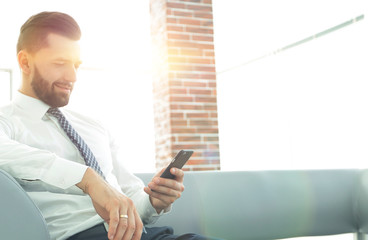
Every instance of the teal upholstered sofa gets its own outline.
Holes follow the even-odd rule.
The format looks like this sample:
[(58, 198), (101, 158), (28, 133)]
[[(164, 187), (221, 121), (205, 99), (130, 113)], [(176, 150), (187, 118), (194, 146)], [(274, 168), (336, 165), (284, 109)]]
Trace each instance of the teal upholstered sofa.
[[(187, 173), (184, 180), (186, 188), (181, 199), (176, 202), (171, 213), (159, 219), (156, 225), (173, 225), (177, 233), (193, 232), (225, 239), (248, 239), (252, 240), (279, 239), (294, 237), (331, 235), (347, 233), (355, 233), (355, 239), (367, 239), (364, 233), (368, 233), (368, 172), (360, 170), (312, 170), (308, 171), (266, 171), (244, 172), (203, 172)], [(150, 180), (150, 174), (139, 175), (145, 181)]]
[[(187, 172), (185, 178), (185, 190), (182, 197), (175, 203), (171, 212), (160, 218), (155, 225), (171, 225), (177, 233), (193, 232), (225, 239), (278, 239), (302, 236), (310, 236), (329, 235), (347, 233), (355, 233), (356, 239), (363, 240), (368, 232), (368, 172), (361, 170), (312, 170), (308, 171), (267, 171), (245, 172)], [(10, 239), (14, 240), (35, 239), (40, 240), (49, 239), (47, 228), (41, 214), (28, 196), (11, 176), (0, 170), (0, 239)], [(149, 181), (153, 174), (138, 174), (145, 182)]]

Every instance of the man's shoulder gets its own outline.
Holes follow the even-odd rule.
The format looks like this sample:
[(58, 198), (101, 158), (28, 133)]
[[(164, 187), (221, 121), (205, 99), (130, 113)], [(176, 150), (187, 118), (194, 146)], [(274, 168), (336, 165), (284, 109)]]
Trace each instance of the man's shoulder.
[(0, 106), (0, 131), (5, 133), (10, 134), (11, 130), (10, 130), (12, 125), (11, 116), (13, 115), (14, 111), (14, 107), (12, 103), (9, 103), (9, 104), (2, 106)]
[(14, 112), (14, 105), (12, 103), (8, 103), (8, 104), (1, 106), (0, 107), (0, 117), (5, 118), (10, 117)]

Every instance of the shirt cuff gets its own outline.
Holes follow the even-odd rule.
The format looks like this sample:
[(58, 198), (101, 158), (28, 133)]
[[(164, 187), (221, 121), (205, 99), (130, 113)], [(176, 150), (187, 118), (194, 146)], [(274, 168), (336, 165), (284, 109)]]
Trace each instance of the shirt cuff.
[(44, 170), (44, 171), (41, 175), (40, 180), (51, 185), (58, 187), (62, 189), (66, 189), (71, 187), (75, 185), (81, 181), (88, 167), (88, 166), (58, 157), (55, 154), (55, 159), (49, 168)]
[(136, 208), (137, 206), (137, 210), (141, 217), (144, 224), (152, 224), (156, 222), (160, 216), (171, 211), (171, 206), (163, 210), (159, 213), (157, 213), (156, 209), (153, 207), (149, 199), (149, 195), (148, 195), (144, 193), (144, 196), (141, 196), (141, 201), (138, 202)]

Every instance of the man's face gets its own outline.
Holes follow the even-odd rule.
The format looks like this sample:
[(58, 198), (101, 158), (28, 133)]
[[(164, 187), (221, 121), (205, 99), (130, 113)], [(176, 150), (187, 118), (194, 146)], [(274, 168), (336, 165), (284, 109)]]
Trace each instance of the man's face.
[(67, 105), (75, 82), (76, 82), (76, 72), (81, 62), (80, 59), (80, 51), (78, 42), (55, 34), (50, 34), (48, 37), (48, 46), (37, 51), (32, 57), (32, 72), (29, 83), (30, 87), (29, 89), (32, 93), (30, 95), (44, 102), (52, 107), (61, 107)]

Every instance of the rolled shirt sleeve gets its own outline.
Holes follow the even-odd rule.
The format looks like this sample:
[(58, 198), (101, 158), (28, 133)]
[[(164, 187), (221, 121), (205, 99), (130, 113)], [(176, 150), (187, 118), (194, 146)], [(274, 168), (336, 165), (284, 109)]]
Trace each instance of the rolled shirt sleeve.
[(40, 180), (51, 185), (58, 187), (62, 189), (66, 189), (71, 187), (75, 185), (81, 181), (88, 167), (84, 165), (60, 158), (54, 155), (54, 159), (49, 167), (42, 172), (40, 176)]
[(55, 154), (46, 150), (37, 149), (10, 139), (3, 124), (0, 123), (0, 168), (6, 171), (14, 177), (18, 179), (33, 181), (40, 180), (48, 184), (62, 189), (66, 189), (80, 182), (82, 179), (87, 168), (87, 166), (59, 157)]

